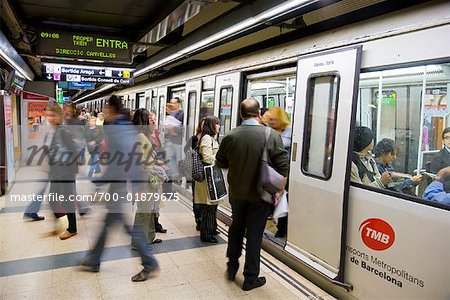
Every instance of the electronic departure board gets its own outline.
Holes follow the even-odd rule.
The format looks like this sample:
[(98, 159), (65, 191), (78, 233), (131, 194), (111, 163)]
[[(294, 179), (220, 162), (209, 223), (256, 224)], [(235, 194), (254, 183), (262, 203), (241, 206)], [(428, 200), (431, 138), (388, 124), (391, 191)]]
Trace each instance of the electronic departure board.
[(60, 31), (48, 30), (39, 30), (37, 40), (37, 54), (43, 56), (72, 58), (77, 59), (85, 59), (99, 61), (123, 62), (132, 63), (132, 47), (130, 42), (123, 39), (84, 33), (72, 33)]

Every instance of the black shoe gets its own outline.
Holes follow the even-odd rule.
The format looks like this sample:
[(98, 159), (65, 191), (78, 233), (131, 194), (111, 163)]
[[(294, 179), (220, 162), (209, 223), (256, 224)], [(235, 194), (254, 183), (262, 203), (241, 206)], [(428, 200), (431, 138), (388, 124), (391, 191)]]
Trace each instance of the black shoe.
[(162, 241), (162, 239), (156, 238), (151, 242), (151, 244), (155, 244), (163, 242)]
[(282, 238), (286, 237), (286, 233), (285, 233), (278, 231), (275, 233), (275, 237), (278, 238)]
[(45, 219), (45, 217), (41, 216), (40, 216), (36, 213), (24, 213), (23, 218), (27, 220), (34, 221), (40, 221)]
[(200, 231), (200, 224), (197, 224), (196, 226), (196, 230), (199, 231)]
[(233, 262), (229, 261), (228, 263), (227, 261), (227, 268), (226, 275), (228, 280), (233, 281), (235, 280), (236, 275), (239, 268), (239, 263), (237, 262)]
[(218, 241), (215, 237), (211, 237), (206, 239), (201, 239), (202, 242), (213, 243), (218, 243)]
[(259, 277), (253, 282), (249, 282), (244, 280), (243, 287), (242, 285), (242, 290), (247, 291), (249, 291), (256, 288), (263, 286), (266, 282), (266, 278), (264, 277)]
[(93, 265), (87, 261), (85, 260), (81, 262), (80, 265), (82, 268), (82, 270), (92, 272), (99, 272), (100, 265)]
[(155, 231), (161, 233), (166, 233), (167, 231), (167, 229), (163, 228), (161, 224), (157, 224), (159, 225), (156, 225)]

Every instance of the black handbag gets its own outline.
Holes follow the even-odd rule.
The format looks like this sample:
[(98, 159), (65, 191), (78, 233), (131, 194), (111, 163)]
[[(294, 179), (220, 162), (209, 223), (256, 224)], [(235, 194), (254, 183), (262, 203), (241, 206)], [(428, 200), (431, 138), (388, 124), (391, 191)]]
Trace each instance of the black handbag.
[(189, 148), (186, 152), (186, 157), (180, 161), (178, 166), (181, 173), (185, 176), (187, 181), (194, 180), (200, 182), (204, 180), (205, 176), (203, 167), (202, 158), (197, 149)]
[(268, 152), (267, 145), (271, 131), (271, 127), (266, 127), (265, 132), (265, 144), (264, 149), (262, 154), (260, 172), (260, 195), (263, 200), (268, 203), (273, 204), (275, 194), (283, 189), (284, 176), (278, 173), (275, 169), (270, 166), (268, 159)]

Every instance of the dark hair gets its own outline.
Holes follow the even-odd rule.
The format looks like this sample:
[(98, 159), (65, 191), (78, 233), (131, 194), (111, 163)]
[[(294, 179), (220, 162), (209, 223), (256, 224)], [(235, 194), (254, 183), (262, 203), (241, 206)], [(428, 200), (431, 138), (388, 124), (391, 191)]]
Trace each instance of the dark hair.
[(394, 153), (398, 151), (399, 149), (396, 145), (394, 140), (386, 138), (384, 138), (375, 146), (374, 151), (375, 156), (378, 157), (382, 156), (384, 154)]
[(261, 109), (260, 107), (260, 115), (262, 116), (270, 109), (266, 107), (262, 107)]
[(138, 130), (148, 136), (150, 131), (150, 124), (149, 119), (150, 115), (149, 111), (144, 108), (140, 108), (134, 112), (132, 123), (134, 125), (138, 125), (139, 129)]
[(175, 101), (176, 99), (177, 103), (181, 103), (181, 101), (179, 97), (174, 97), (169, 100), (170, 103), (170, 100), (174, 99)]
[(358, 152), (359, 152), (366, 148), (373, 140), (373, 136), (372, 131), (367, 127), (361, 126), (355, 128), (355, 133), (354, 140), (353, 151)]
[(122, 100), (117, 96), (116, 95), (112, 95), (108, 100), (108, 105), (115, 110), (116, 113), (120, 113), (121, 112), (123, 107)]
[(450, 127), (448, 127), (444, 129), (442, 133), (442, 140), (444, 140), (445, 134), (450, 133)]
[(213, 137), (219, 132), (216, 132), (216, 125), (219, 124), (220, 124), (220, 120), (215, 116), (209, 116), (204, 119), (204, 123), (201, 136), (208, 135), (212, 137)]
[(240, 113), (242, 118), (244, 119), (252, 117), (258, 117), (259, 109), (260, 111), (260, 106), (259, 102), (256, 99), (252, 98), (248, 98), (250, 99), (245, 99), (240, 105)]
[(196, 135), (200, 134), (202, 131), (202, 123), (205, 121), (206, 117), (202, 117), (204, 118), (201, 118), (196, 130)]

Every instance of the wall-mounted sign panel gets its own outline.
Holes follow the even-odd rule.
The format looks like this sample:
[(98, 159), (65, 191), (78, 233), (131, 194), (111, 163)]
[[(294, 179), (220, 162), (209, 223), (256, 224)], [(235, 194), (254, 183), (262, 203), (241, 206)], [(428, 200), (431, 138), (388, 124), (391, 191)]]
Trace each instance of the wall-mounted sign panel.
[(107, 67), (103, 68), (99, 67), (81, 66), (45, 63), (42, 66), (42, 78), (53, 81), (64, 81), (76, 83), (80, 82), (91, 83), (110, 83), (128, 85), (134, 84), (132, 69), (120, 68), (111, 68)]
[(110, 61), (132, 63), (132, 47), (129, 41), (120, 38), (116, 38), (85, 33), (73, 33), (51, 30), (39, 30), (37, 37), (37, 54), (43, 56), (72, 58), (77, 59), (85, 59), (99, 61)]

